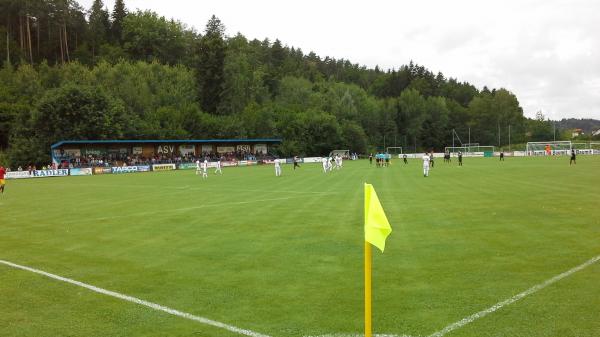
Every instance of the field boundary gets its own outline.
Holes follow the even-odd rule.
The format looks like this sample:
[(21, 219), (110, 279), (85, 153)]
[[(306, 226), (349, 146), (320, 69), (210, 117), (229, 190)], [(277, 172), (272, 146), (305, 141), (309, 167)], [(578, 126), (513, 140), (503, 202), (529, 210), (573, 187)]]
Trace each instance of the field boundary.
[(600, 254), (579, 265), (567, 271), (553, 277), (522, 292), (510, 298), (500, 302), (484, 310), (478, 312), (449, 325), (442, 329), (428, 336), (429, 337), (441, 337), (452, 331), (457, 329), (487, 315), (494, 312), (503, 307), (511, 304), (546, 287), (583, 269), (599, 261), (600, 259)]
[(131, 296), (108, 290), (68, 278), (33, 268), (21, 265), (0, 259), (0, 264), (45, 276), (49, 278), (75, 285), (95, 292), (147, 307), (157, 311), (161, 311), (169, 314), (211, 326), (219, 328), (242, 335), (253, 337), (270, 337), (270, 336), (250, 330), (240, 328), (224, 323), (188, 313), (184, 312)]
[[(476, 320), (494, 312), (503, 307), (511, 304), (548, 286), (581, 270), (599, 261), (600, 261), (600, 254), (579, 265), (567, 271), (555, 276), (524, 291), (510, 298), (500, 302), (488, 308), (466, 317), (461, 320), (451, 324), (427, 337), (441, 337)], [(307, 337), (363, 337), (365, 334), (324, 334), (326, 335), (312, 336), (304, 336)], [(375, 334), (372, 336), (381, 337), (412, 337), (407, 335), (381, 334)]]

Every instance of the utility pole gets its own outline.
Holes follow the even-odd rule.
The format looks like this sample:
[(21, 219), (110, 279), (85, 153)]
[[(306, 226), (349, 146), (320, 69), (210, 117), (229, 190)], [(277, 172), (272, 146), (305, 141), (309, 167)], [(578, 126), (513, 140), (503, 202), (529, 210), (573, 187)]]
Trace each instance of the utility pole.
[(554, 142), (556, 142), (556, 128), (555, 121), (553, 121), (553, 132)]
[(455, 139), (454, 135), (455, 131), (456, 130), (452, 129), (452, 147), (455, 147)]
[(498, 145), (500, 148), (500, 126), (498, 122)]
[(470, 131), (470, 126), (468, 129), (468, 134), (469, 142), (468, 140), (469, 146), (470, 148), (471, 144)]
[(509, 123), (509, 129), (508, 127), (509, 132), (508, 135), (509, 149), (509, 153), (511, 150), (511, 126)]

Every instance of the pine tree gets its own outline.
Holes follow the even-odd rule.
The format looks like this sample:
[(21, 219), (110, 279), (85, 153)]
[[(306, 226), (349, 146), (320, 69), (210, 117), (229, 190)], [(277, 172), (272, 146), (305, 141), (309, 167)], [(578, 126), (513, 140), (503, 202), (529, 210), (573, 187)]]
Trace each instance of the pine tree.
[(94, 0), (94, 1), (90, 10), (89, 21), (90, 41), (92, 48), (92, 54), (94, 58), (95, 56), (100, 45), (101, 45), (107, 41), (109, 31), (110, 27), (109, 16), (107, 10), (103, 9), (104, 5), (102, 0)]
[(196, 70), (198, 78), (200, 103), (203, 110), (210, 113), (216, 113), (220, 102), (224, 79), (224, 62), (226, 47), (224, 37), (225, 27), (217, 17), (213, 15), (206, 25), (205, 35), (200, 40), (198, 44), (198, 61), (196, 66)]
[(123, 20), (128, 14), (123, 0), (116, 0), (112, 14), (111, 36), (113, 40), (119, 44), (122, 44), (122, 40)]

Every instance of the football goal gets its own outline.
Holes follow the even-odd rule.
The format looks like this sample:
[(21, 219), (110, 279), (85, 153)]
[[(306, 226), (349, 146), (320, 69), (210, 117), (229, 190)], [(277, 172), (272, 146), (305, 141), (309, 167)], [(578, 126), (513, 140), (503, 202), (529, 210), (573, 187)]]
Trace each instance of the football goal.
[(468, 146), (452, 147), (445, 147), (445, 152), (452, 153), (450, 154), (461, 152), (466, 155), (467, 154), (477, 156), (492, 157), (495, 150), (495, 146), (481, 146), (476, 143), (472, 143)]
[(600, 142), (590, 142), (590, 149), (592, 152), (592, 154), (596, 154), (600, 155)]
[(548, 141), (546, 142), (528, 142), (526, 146), (526, 154), (529, 156), (558, 155), (568, 155), (573, 146), (571, 141)]
[(397, 156), (397, 158), (401, 158), (401, 156), (403, 153), (402, 147), (387, 147), (386, 149), (386, 153), (391, 155), (392, 158)]
[(343, 158), (346, 159), (350, 159), (350, 151), (348, 150), (333, 150), (329, 153), (329, 157), (336, 157), (334, 156), (339, 155)]

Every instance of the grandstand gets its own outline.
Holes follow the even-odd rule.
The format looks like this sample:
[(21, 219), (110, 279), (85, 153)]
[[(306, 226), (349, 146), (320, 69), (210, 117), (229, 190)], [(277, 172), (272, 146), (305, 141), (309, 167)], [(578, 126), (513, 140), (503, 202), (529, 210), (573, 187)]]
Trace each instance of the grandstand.
[(64, 140), (51, 145), (51, 156), (54, 164), (79, 163), (93, 159), (123, 163), (128, 160), (143, 161), (147, 163), (166, 160), (168, 161), (178, 159), (182, 160), (203, 157), (225, 157), (240, 160), (267, 157), (272, 153), (274, 148), (281, 143), (281, 139), (210, 139), (206, 140)]

